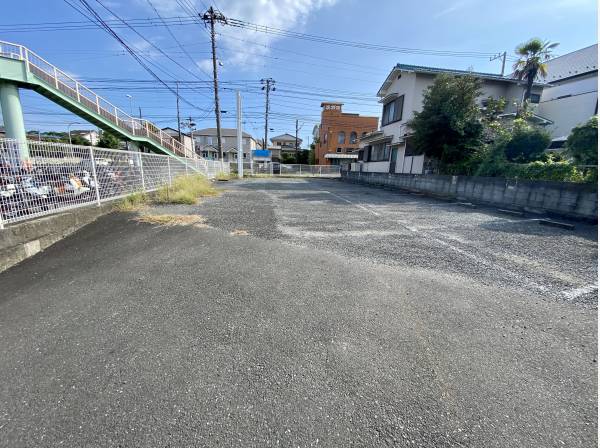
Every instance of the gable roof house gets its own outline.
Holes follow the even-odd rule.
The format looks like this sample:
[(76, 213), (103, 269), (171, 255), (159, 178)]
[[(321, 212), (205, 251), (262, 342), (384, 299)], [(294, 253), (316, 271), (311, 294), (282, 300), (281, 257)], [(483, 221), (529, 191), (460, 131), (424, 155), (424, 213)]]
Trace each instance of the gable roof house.
[[(196, 153), (207, 159), (219, 160), (217, 128), (205, 128), (193, 132), (193, 137), (195, 145), (195, 149)], [(232, 162), (237, 160), (237, 129), (233, 128), (221, 128), (221, 139), (223, 151), (223, 157), (225, 162)], [(242, 132), (242, 144), (244, 159), (250, 159), (252, 153), (257, 147), (257, 142), (251, 135), (246, 132)]]
[[(461, 76), (469, 75), (479, 78), (482, 82), (481, 95), (478, 100), (483, 108), (488, 97), (496, 98), (503, 97), (507, 99), (506, 114), (515, 113), (517, 104), (521, 102), (525, 89), (525, 82), (511, 77), (505, 77), (498, 74), (486, 73), (402, 64), (397, 64), (391, 71), (377, 93), (382, 105), (381, 124), (379, 130), (362, 137), (360, 143), (359, 162), (352, 165), (352, 170), (399, 173), (419, 173), (430, 172), (435, 161), (428, 160), (422, 155), (415, 155), (410, 143), (411, 131), (407, 124), (413, 117), (415, 112), (421, 111), (423, 106), (423, 95), (426, 89), (433, 84), (436, 75), (443, 73)], [(535, 83), (532, 91), (531, 102), (536, 104), (540, 101), (544, 85), (540, 83)], [(538, 117), (541, 122), (550, 123), (548, 120)]]

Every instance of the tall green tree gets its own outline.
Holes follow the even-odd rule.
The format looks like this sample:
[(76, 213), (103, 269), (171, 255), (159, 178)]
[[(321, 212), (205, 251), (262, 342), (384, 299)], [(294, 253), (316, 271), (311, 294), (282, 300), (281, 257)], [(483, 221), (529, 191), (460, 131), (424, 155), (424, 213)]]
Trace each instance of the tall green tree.
[(120, 147), (120, 143), (119, 139), (109, 132), (103, 131), (97, 145), (99, 147), (113, 149), (117, 149)]
[(547, 65), (544, 63), (552, 57), (552, 50), (558, 46), (558, 43), (551, 43), (548, 41), (543, 41), (538, 38), (533, 38), (528, 41), (518, 45), (515, 51), (519, 58), (513, 66), (514, 72), (514, 76), (521, 80), (525, 79), (527, 83), (525, 94), (523, 98), (523, 105), (525, 108), (531, 96), (531, 91), (535, 80), (538, 75), (544, 78), (547, 76)]
[(568, 153), (578, 165), (598, 165), (598, 117), (594, 116), (585, 123), (574, 128), (568, 138), (566, 144)]
[(480, 94), (481, 81), (471, 76), (455, 76), (447, 74), (440, 74), (435, 79), (433, 85), (428, 87), (423, 96), (423, 107), (421, 112), (417, 112), (409, 123), (413, 131), (412, 142), (418, 153), (423, 153), (428, 156), (440, 160), (442, 169), (446, 169), (450, 165), (462, 162), (469, 158), (482, 144), (483, 126), (480, 119), (481, 114), (476, 101)]

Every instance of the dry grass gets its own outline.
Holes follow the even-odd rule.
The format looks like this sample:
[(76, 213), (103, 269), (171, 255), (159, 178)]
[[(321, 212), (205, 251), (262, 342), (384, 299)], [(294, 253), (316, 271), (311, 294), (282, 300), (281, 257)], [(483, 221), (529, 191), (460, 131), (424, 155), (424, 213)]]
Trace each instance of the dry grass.
[(162, 226), (187, 226), (192, 225), (196, 227), (203, 228), (208, 227), (205, 222), (205, 218), (199, 215), (170, 215), (166, 214), (158, 215), (144, 214), (134, 218), (139, 222), (147, 223)]
[(143, 192), (137, 192), (129, 195), (122, 199), (115, 205), (115, 210), (123, 212), (130, 212), (137, 211), (145, 207), (149, 203), (149, 198), (147, 194)]
[(248, 231), (241, 229), (236, 229), (231, 232), (230, 231), (230, 235), (239, 236), (245, 236), (249, 235)]
[(231, 175), (227, 173), (221, 172), (217, 172), (215, 178), (218, 181), (227, 181), (231, 179)]
[(171, 186), (162, 186), (157, 192), (154, 201), (158, 203), (188, 204), (192, 205), (197, 203), (200, 197), (211, 196), (218, 194), (218, 192), (204, 176), (200, 175), (192, 175), (190, 176), (180, 176), (174, 179)]

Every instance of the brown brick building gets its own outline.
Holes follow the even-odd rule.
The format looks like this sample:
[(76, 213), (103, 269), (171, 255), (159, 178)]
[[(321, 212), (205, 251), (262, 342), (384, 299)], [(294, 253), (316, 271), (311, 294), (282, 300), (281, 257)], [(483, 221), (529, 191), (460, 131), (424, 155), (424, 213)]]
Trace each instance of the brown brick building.
[(343, 113), (342, 110), (343, 103), (335, 102), (324, 102), (320, 104), (322, 108), (321, 121), (319, 128), (319, 140), (315, 147), (315, 164), (330, 164), (337, 165), (358, 160), (358, 155), (359, 141), (360, 137), (378, 129), (378, 117), (359, 116), (359, 114)]

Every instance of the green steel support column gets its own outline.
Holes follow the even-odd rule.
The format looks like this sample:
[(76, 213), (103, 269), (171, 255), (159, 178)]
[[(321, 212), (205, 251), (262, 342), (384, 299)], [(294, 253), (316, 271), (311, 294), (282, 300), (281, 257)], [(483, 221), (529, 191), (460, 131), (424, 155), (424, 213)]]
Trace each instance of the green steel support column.
[(2, 112), (7, 139), (8, 138), (16, 139), (19, 143), (20, 159), (24, 161), (29, 159), (29, 151), (27, 146), (25, 125), (24, 124), (23, 113), (20, 99), (18, 85), (4, 82), (0, 84), (0, 107)]

